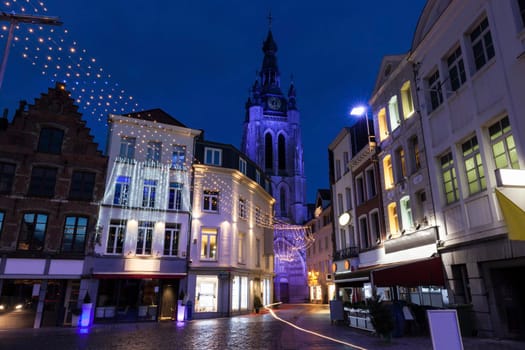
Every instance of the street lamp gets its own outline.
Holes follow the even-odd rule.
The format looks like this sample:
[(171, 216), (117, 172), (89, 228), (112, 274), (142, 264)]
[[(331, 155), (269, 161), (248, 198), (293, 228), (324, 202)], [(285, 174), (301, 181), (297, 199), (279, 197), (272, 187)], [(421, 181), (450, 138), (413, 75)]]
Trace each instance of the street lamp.
[(365, 116), (366, 125), (367, 129), (368, 143), (369, 147), (369, 151), (372, 152), (374, 147), (375, 147), (375, 138), (370, 133), (369, 123), (368, 116), (368, 107), (363, 105), (360, 105), (353, 107), (350, 112), (350, 115), (355, 116), (361, 117)]

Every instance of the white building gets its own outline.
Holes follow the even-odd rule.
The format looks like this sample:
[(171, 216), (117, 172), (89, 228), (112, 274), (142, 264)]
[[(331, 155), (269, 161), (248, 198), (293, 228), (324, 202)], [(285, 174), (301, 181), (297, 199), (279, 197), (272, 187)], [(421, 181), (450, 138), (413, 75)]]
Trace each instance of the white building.
[(191, 184), (191, 165), (195, 138), (202, 132), (188, 128), (158, 108), (127, 115), (109, 115), (108, 155), (109, 159), (105, 194), (101, 204), (94, 255), (91, 259), (92, 296), (96, 295), (95, 321), (111, 319), (116, 321), (174, 319), (177, 297), (186, 291), (186, 278), (191, 210), (190, 194)]
[[(504, 337), (522, 337), (525, 332), (524, 284), (525, 264), (525, 242), (512, 239), (524, 237), (525, 227), (523, 215), (525, 192), (522, 182), (525, 165), (525, 100), (522, 95), (525, 87), (525, 2), (520, 0), (432, 0), (427, 2), (417, 26), (409, 59), (416, 67), (418, 90), (432, 190), (440, 241), (438, 252), (442, 257), (448, 280), (450, 301), (454, 303), (472, 303), (475, 317), (475, 330), (481, 335)], [(498, 174), (505, 174), (510, 169), (518, 170), (518, 178), (513, 187), (504, 187), (506, 180), (498, 181)], [(510, 201), (498, 201), (498, 193), (502, 193)], [(512, 208), (516, 214), (508, 214)]]
[(214, 142), (199, 140), (196, 145), (194, 172), (192, 221), (192, 233), (189, 253), (190, 257), (188, 273), (188, 295), (194, 306), (193, 318), (210, 318), (251, 312), (254, 307), (254, 298), (259, 297), (264, 305), (273, 302), (273, 273), (274, 269), (273, 242), (273, 211), (274, 199), (271, 195), (271, 187), (270, 178), (245, 155), (232, 146)]

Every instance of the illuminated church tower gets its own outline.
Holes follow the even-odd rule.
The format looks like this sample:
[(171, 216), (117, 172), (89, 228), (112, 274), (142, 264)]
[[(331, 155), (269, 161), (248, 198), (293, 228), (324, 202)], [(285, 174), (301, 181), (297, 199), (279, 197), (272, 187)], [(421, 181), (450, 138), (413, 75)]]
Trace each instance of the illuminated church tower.
[(275, 262), (274, 295), (276, 300), (284, 302), (304, 302), (308, 297), (308, 290), (306, 276), (305, 249), (303, 245), (304, 232), (301, 225), (306, 221), (306, 181), (304, 172), (303, 151), (300, 122), (300, 114), (296, 102), (296, 91), (292, 80), (286, 97), (281, 90), (281, 78), (276, 58), (277, 47), (270, 28), (262, 48), (264, 55), (262, 67), (250, 91), (250, 95), (246, 103), (246, 112), (241, 149), (249, 157), (272, 179), (272, 196), (276, 199), (275, 206), (274, 246)]

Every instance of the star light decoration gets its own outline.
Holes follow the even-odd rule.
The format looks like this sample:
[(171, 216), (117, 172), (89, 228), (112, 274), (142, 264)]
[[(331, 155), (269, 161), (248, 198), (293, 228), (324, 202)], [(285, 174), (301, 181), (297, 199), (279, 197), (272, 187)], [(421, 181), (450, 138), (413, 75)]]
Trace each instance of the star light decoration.
[[(13, 39), (13, 48), (17, 48), (21, 57), (26, 60), (44, 76), (49, 77), (52, 83), (59, 82), (66, 84), (68, 90), (83, 114), (105, 123), (108, 113), (129, 113), (139, 110), (139, 104), (118, 83), (113, 81), (112, 76), (106, 72), (93, 56), (88, 54), (87, 50), (81, 47), (78, 42), (70, 37), (68, 29), (63, 27), (59, 28), (39, 25), (21, 24), (15, 27), (15, 35)], [(36, 15), (46, 15), (48, 10), (43, 1), (25, 0), (4, 0), (0, 2), (3, 11), (9, 13), (20, 13)], [(6, 38), (9, 27), (5, 22), (0, 28), (0, 39)]]

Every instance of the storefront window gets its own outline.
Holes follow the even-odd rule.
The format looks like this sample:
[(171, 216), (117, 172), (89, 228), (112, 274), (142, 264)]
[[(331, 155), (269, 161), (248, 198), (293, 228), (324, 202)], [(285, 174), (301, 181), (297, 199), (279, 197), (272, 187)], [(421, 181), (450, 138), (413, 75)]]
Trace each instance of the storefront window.
[(195, 312), (217, 312), (217, 304), (218, 284), (218, 280), (217, 276), (196, 276), (196, 293)]

